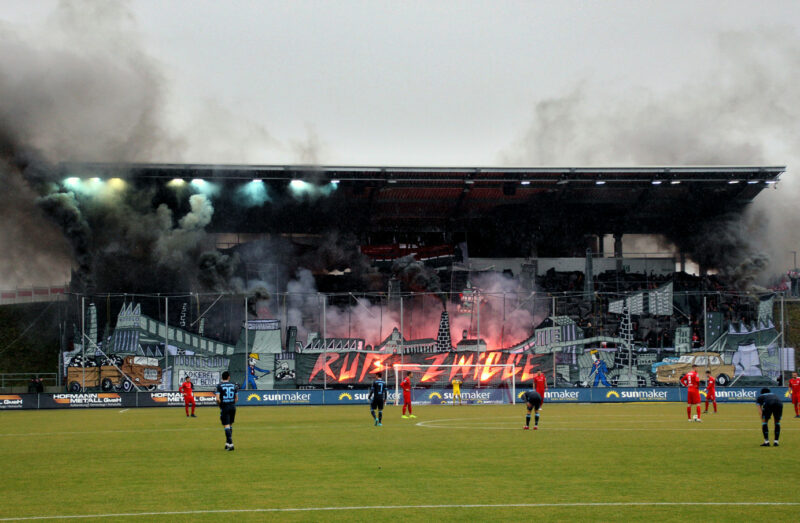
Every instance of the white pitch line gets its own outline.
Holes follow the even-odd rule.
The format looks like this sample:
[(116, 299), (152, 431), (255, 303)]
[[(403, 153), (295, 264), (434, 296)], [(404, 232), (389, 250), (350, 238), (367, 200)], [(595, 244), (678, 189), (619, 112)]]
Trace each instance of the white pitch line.
[(128, 411), (129, 410), (131, 409), (122, 409), (124, 410), (120, 410), (119, 413), (123, 413)]
[(22, 521), (52, 519), (79, 519), (158, 516), (212, 514), (251, 513), (279, 513), (302, 512), (347, 511), (382, 510), (440, 509), (501, 508), (569, 508), (592, 507), (618, 507), (661, 506), (665, 507), (684, 506), (700, 506), (704, 507), (723, 506), (753, 507), (774, 506), (800, 506), (800, 502), (596, 502), (576, 502), (574, 503), (538, 503), (528, 504), (524, 503), (500, 504), (465, 504), (370, 506), (314, 507), (234, 509), (213, 509), (205, 510), (121, 513), (12, 517), (0, 518), (0, 521)]
[[(687, 430), (720, 431), (753, 431), (752, 426), (745, 428), (717, 428), (707, 425), (703, 426), (696, 424), (691, 425), (692, 428), (684, 426), (683, 428), (649, 428), (601, 427), (583, 427), (579, 425), (574, 425), (564, 426), (559, 424), (556, 426), (548, 425), (542, 429), (550, 431), (650, 431), (654, 432), (673, 431), (685, 432)], [(519, 426), (505, 426), (509, 424), (501, 422), (493, 424), (485, 419), (475, 419), (479, 424), (468, 424), (464, 418), (450, 418), (446, 419), (439, 419), (416, 422), (416, 426), (427, 428), (442, 429), (477, 430), (520, 430)], [(509, 417), (493, 418), (494, 419), (510, 419)], [(458, 422), (461, 424), (448, 424), (448, 422)], [(794, 430), (792, 427), (787, 430)], [(784, 431), (788, 428), (784, 426)]]
[[(214, 428), (208, 427), (187, 427), (185, 428), (164, 428), (142, 429), (114, 430), (82, 431), (39, 432), (35, 433), (0, 433), (0, 437), (22, 437), (45, 436), (82, 435), (95, 434), (139, 433), (149, 433), (178, 432), (189, 431), (193, 432), (200, 431), (219, 431), (219, 427)], [(237, 432), (259, 430), (284, 430), (308, 428), (308, 425), (298, 426), (260, 425), (249, 425), (241, 427), (237, 426)]]

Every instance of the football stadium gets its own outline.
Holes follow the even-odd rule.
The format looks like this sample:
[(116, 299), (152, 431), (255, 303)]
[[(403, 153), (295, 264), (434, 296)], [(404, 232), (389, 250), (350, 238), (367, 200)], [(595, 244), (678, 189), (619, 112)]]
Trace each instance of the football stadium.
[[(359, 521), (384, 520), (673, 520), (697, 518), (793, 520), (800, 505), (789, 486), (798, 461), (798, 422), (792, 391), (796, 360), (790, 319), (799, 316), (797, 272), (791, 269), (769, 289), (752, 284), (760, 262), (738, 220), (761, 191), (775, 186), (785, 168), (773, 166), (543, 169), (34, 163), (17, 166), (17, 174), (42, 190), (37, 204), (60, 225), (77, 261), (66, 285), (3, 290), (4, 360), (0, 430), (4, 462), (15, 465), (5, 474), (0, 520), (66, 519)], [(784, 410), (768, 422), (764, 438), (757, 400), (767, 388)], [(658, 247), (642, 253), (624, 250), (628, 237), (656, 237)], [(226, 413), (221, 382), (230, 384), (232, 419)]]

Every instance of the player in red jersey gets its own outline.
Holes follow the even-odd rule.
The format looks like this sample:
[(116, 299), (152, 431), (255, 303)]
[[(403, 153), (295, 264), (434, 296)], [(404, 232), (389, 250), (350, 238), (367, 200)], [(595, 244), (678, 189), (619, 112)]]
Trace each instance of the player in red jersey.
[(687, 405), (687, 414), (689, 421), (693, 421), (691, 413), (692, 405), (696, 406), (696, 421), (701, 422), (701, 415), (699, 385), (699, 378), (697, 372), (697, 365), (692, 365), (692, 370), (680, 378), (680, 383), (688, 388)]
[[(545, 376), (540, 369), (534, 376), (533, 379), (534, 388), (541, 398), (541, 403), (543, 404), (545, 396), (545, 392), (547, 387)], [(540, 408), (537, 410), (541, 410), (541, 406)]]
[(791, 400), (793, 404), (795, 411), (795, 417), (800, 419), (800, 378), (798, 378), (797, 372), (792, 372), (792, 379), (789, 380), (789, 385), (791, 392)]
[(196, 417), (195, 412), (195, 401), (193, 393), (193, 385), (191, 381), (189, 376), (187, 375), (184, 381), (180, 386), (179, 391), (183, 394), (186, 416), (188, 417), (190, 416), (189, 409), (190, 404), (191, 406), (191, 417)]
[[(406, 377), (402, 381), (400, 385), (403, 391), (403, 405), (402, 418), (416, 418), (416, 416), (412, 414), (411, 389), (411, 383), (410, 379), (412, 374), (411, 372), (407, 372)], [(408, 415), (406, 415), (406, 407), (408, 410)]]
[(717, 414), (717, 406), (715, 392), (716, 380), (712, 375), (710, 370), (706, 370), (706, 391), (705, 408), (704, 413), (708, 413), (709, 400), (713, 405), (713, 412)]

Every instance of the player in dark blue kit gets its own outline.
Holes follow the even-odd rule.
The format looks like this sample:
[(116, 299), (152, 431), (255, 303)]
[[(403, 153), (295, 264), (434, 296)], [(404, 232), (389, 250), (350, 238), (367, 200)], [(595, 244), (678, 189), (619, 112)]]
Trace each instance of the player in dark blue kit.
[(220, 408), (220, 419), (225, 431), (226, 439), (225, 449), (233, 452), (234, 448), (232, 437), (232, 426), (234, 422), (236, 413), (236, 403), (238, 399), (238, 386), (230, 382), (230, 374), (227, 370), (222, 373), (222, 382), (217, 385), (216, 392), (216, 401)]
[(772, 393), (769, 388), (762, 388), (761, 393), (756, 400), (762, 422), (762, 431), (764, 438), (764, 442), (760, 445), (766, 447), (770, 446), (768, 422), (771, 416), (774, 420), (774, 441), (773, 446), (779, 446), (780, 427), (780, 423), (782, 416), (783, 404), (780, 398), (776, 394)]
[[(374, 421), (374, 426), (382, 426), (382, 413), (388, 393), (386, 385), (382, 378), (382, 373), (377, 373), (376, 378), (371, 387), (367, 398), (371, 400), (370, 411)], [(376, 417), (375, 410), (378, 409), (378, 413)]]
[(531, 411), (535, 411), (535, 421), (534, 430), (538, 430), (539, 414), (539, 410), (542, 404), (542, 396), (535, 390), (529, 390), (524, 393), (523, 398), (526, 402), (527, 413), (525, 426), (522, 428), (529, 431), (530, 427)]

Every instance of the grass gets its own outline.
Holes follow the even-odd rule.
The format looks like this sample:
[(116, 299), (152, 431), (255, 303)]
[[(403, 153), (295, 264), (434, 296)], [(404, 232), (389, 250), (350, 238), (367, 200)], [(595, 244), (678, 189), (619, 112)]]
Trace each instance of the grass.
[[(557, 521), (675, 521), (701, 517), (707, 520), (796, 521), (800, 506), (796, 491), (800, 461), (800, 420), (785, 414), (780, 448), (762, 448), (756, 407), (749, 404), (720, 404), (720, 414), (704, 416), (704, 423), (687, 423), (683, 404), (619, 404), (569, 405), (547, 404), (542, 412), (541, 430), (523, 432), (524, 406), (418, 406), (416, 420), (401, 420), (399, 407), (387, 407), (383, 427), (373, 427), (367, 406), (291, 407), (245, 407), (238, 410), (234, 433), (236, 452), (224, 452), (224, 436), (215, 408), (198, 409), (198, 419), (186, 418), (179, 408), (0, 412), (0, 459), (3, 464), (0, 519), (86, 515), (103, 519), (147, 521), (492, 521), (548, 520)], [(413, 506), (418, 508), (350, 508), (342, 510), (254, 511), (268, 509)], [(738, 505), (734, 503), (796, 503), (792, 505)], [(720, 503), (716, 505), (683, 505), (679, 503)]]

